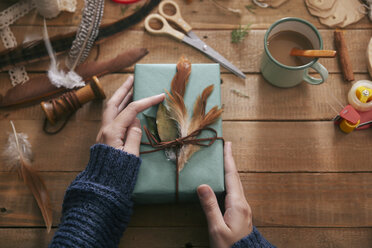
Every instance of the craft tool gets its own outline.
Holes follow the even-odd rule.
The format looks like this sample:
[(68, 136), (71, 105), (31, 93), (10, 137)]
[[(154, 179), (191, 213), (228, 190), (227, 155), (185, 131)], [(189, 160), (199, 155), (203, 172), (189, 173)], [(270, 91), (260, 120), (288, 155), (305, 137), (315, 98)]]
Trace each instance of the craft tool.
[[(145, 28), (149, 33), (158, 35), (162, 34), (171, 36), (193, 47), (206, 55), (213, 60), (217, 62), (231, 72), (236, 75), (244, 79), (245, 77), (244, 73), (241, 71), (221, 55), (209, 46), (204, 42), (192, 31), (192, 27), (183, 19), (181, 15), (179, 6), (174, 2), (169, 0), (167, 1), (162, 1), (159, 5), (159, 14), (150, 14), (145, 20)], [(172, 6), (175, 11), (174, 15), (169, 15), (165, 13), (165, 8), (166, 4)], [(161, 29), (156, 29), (150, 26), (150, 21), (159, 21), (162, 25)], [(171, 27), (168, 21), (169, 21), (175, 24), (185, 32), (187, 33), (185, 34)]]
[(105, 94), (101, 85), (97, 77), (93, 75), (93, 81), (85, 86), (77, 90), (70, 91), (57, 98), (46, 101), (41, 102), (41, 106), (46, 115), (48, 121), (52, 124), (54, 124), (63, 117), (71, 114), (81, 107), (86, 103), (96, 99), (105, 99)]
[[(103, 99), (106, 97), (102, 87), (97, 77), (93, 75), (93, 81), (85, 86), (77, 90), (73, 90), (66, 93), (57, 98), (46, 101), (41, 102), (41, 106), (46, 116), (46, 120), (44, 123), (43, 130), (48, 134), (55, 134), (62, 130), (67, 123), (70, 117), (80, 108), (86, 103), (98, 99)], [(56, 130), (52, 131), (48, 130), (47, 125), (47, 120), (50, 124), (54, 125), (60, 120), (64, 119), (62, 125)]]
[(372, 124), (372, 82), (367, 80), (360, 80), (353, 85), (348, 94), (348, 98), (349, 104), (341, 110), (341, 111), (334, 119), (335, 124), (338, 125), (343, 132), (348, 133), (352, 132), (354, 130), (360, 130), (369, 128)]
[(297, 56), (315, 58), (333, 58), (335, 57), (337, 52), (333, 50), (303, 50), (295, 48), (293, 48), (290, 53), (291, 56)]

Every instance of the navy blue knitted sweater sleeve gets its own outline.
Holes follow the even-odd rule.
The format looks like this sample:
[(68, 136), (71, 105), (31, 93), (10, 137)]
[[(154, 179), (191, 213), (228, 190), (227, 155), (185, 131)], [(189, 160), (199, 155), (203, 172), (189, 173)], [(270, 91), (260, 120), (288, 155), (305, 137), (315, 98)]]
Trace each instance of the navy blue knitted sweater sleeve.
[(259, 232), (256, 228), (257, 227), (253, 227), (253, 229), (252, 233), (247, 236), (234, 244), (232, 247), (233, 248), (275, 248), (275, 246), (271, 245)]
[(133, 204), (131, 200), (131, 196), (137, 177), (139, 166), (141, 162), (140, 158), (124, 152), (102, 144), (96, 144), (91, 149), (89, 162), (85, 170), (78, 175), (68, 188), (65, 195), (62, 210), (62, 216), (60, 225), (49, 247), (77, 247), (81, 248), (90, 247), (105, 248), (118, 247), (120, 239), (124, 231), (128, 224), (132, 211)]

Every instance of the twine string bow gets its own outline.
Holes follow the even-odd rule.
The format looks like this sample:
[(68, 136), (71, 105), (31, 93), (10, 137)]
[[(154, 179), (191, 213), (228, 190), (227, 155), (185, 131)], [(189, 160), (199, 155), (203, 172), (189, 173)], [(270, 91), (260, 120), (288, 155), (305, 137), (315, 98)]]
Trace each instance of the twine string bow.
[[(214, 144), (216, 140), (222, 140), (224, 143), (224, 139), (222, 137), (218, 137), (217, 131), (215, 129), (208, 127), (200, 128), (191, 133), (185, 137), (181, 137), (171, 141), (158, 141), (156, 137), (150, 132), (146, 126), (143, 126), (147, 138), (149, 142), (141, 142), (141, 144), (150, 146), (155, 149), (140, 152), (140, 154), (146, 154), (155, 152), (169, 148), (176, 148), (176, 196), (176, 200), (178, 203), (179, 195), (179, 173), (178, 154), (180, 149), (185, 145), (197, 145), (203, 147), (208, 147)], [(204, 138), (195, 138), (200, 135), (204, 131), (208, 131), (214, 134), (210, 137)]]

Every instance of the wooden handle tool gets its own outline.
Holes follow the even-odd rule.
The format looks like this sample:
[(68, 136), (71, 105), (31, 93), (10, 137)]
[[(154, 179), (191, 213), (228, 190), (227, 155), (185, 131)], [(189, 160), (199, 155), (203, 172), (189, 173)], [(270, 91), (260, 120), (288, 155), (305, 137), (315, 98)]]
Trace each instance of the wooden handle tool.
[(337, 52), (333, 50), (303, 50), (295, 48), (293, 48), (290, 53), (291, 56), (298, 56), (316, 58), (333, 58), (335, 57)]

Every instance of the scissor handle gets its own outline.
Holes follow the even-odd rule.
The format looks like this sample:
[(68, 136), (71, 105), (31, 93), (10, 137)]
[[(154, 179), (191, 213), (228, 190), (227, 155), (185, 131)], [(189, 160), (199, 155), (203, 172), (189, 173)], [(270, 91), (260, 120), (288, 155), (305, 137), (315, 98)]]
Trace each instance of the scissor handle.
[[(145, 28), (149, 33), (159, 35), (164, 34), (169, 35), (177, 39), (182, 41), (185, 35), (182, 33), (172, 28), (168, 23), (165, 18), (158, 14), (150, 14), (145, 20)], [(162, 23), (162, 27), (159, 29), (155, 29), (150, 26), (150, 21), (153, 20), (157, 20), (161, 22)]]
[[(178, 4), (173, 1), (169, 0), (164, 0), (166, 1), (162, 1), (159, 5), (159, 11), (162, 16), (169, 21), (171, 21), (178, 25), (179, 27), (187, 33), (192, 30), (192, 27), (182, 18), (179, 6), (178, 5)], [(172, 5), (175, 9), (176, 10), (175, 14), (171, 15), (167, 15), (164, 10), (166, 5)]]

